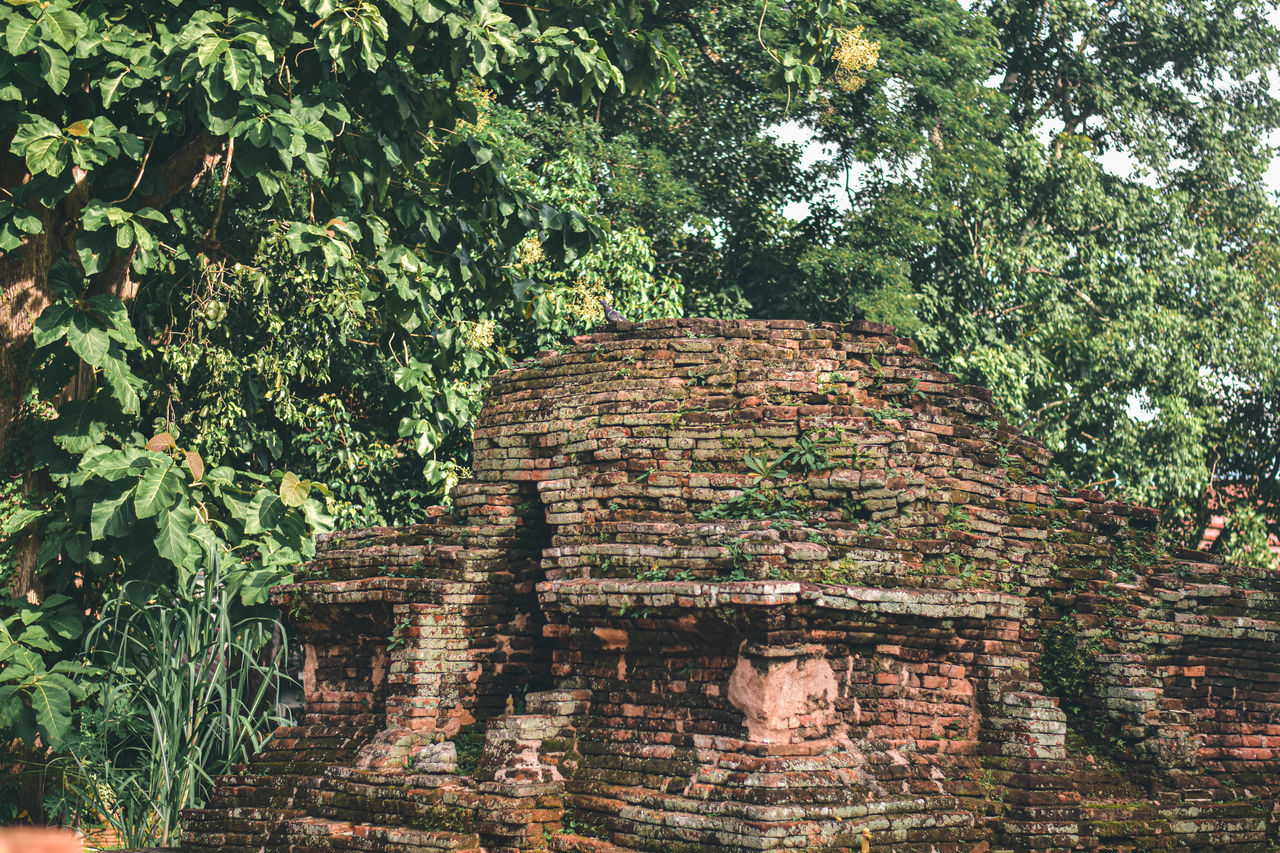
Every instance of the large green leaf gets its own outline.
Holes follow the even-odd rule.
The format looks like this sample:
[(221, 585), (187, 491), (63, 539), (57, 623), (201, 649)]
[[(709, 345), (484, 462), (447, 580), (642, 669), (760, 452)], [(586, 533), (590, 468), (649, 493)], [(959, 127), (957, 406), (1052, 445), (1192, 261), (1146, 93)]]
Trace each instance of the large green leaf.
[(30, 171), (34, 174), (46, 173), (50, 175), (54, 174), (63, 166), (64, 162), (60, 156), (62, 151), (63, 140), (61, 136), (55, 137), (43, 137), (35, 140), (25, 148), (25, 160)]
[(223, 67), (225, 80), (237, 91), (246, 88), (257, 70), (257, 62), (248, 52), (240, 49), (228, 49)]
[(52, 640), (43, 624), (36, 624), (28, 627), (18, 637), (16, 641), (30, 648), (44, 651), (55, 652), (60, 651), (60, 646)]
[(43, 17), (43, 22), (50, 37), (61, 47), (65, 50), (70, 50), (76, 46), (78, 34), (83, 26), (83, 22), (79, 15), (69, 9), (46, 8)]
[[(117, 296), (110, 294), (97, 294), (89, 298), (88, 305), (106, 321), (113, 338), (125, 344), (129, 348), (136, 348), (139, 344), (127, 310), (122, 302)], [(146, 212), (156, 213), (147, 208), (135, 215), (139, 217), (152, 218)], [(160, 216), (160, 222), (165, 221)]]
[(157, 551), (162, 557), (175, 565), (180, 566), (191, 552), (195, 544), (192, 535), (192, 529), (196, 522), (195, 512), (183, 503), (172, 509), (161, 511), (157, 518), (157, 532), (154, 540)]
[(49, 511), (44, 509), (34, 508), (19, 508), (0, 519), (0, 531), (6, 536), (12, 536), (23, 529), (29, 524), (47, 515)]
[(128, 536), (137, 520), (131, 499), (134, 490), (130, 488), (116, 496), (98, 501), (93, 504), (90, 514), (90, 534), (96, 540), (109, 536)]
[(110, 339), (104, 326), (89, 314), (82, 312), (74, 312), (66, 334), (68, 341), (72, 348), (85, 362), (96, 367), (101, 367), (107, 356), (110, 346)]
[(61, 94), (67, 83), (70, 75), (70, 62), (66, 53), (62, 50), (42, 43), (37, 49), (41, 59), (41, 72), (46, 82), (55, 94)]
[(50, 674), (38, 679), (28, 687), (27, 692), (39, 726), (43, 734), (47, 737), (49, 746), (56, 750), (61, 748), (64, 739), (71, 726), (71, 697), (67, 679), (62, 676)]
[(196, 49), (196, 56), (202, 68), (207, 68), (230, 47), (226, 39), (216, 36), (210, 36), (201, 40)]
[(154, 467), (146, 471), (138, 484), (134, 493), (134, 504), (138, 518), (149, 518), (173, 506), (181, 490), (181, 477), (173, 467), (164, 468)]
[(103, 440), (106, 433), (106, 426), (101, 417), (101, 412), (97, 402), (86, 400), (80, 400), (63, 404), (59, 411), (59, 417), (55, 423), (53, 440), (61, 447), (71, 453), (83, 453)]
[(32, 338), (36, 347), (45, 347), (66, 335), (74, 309), (65, 303), (59, 302), (48, 306), (40, 315), (35, 324)]
[(36, 46), (38, 38), (39, 22), (23, 14), (17, 14), (12, 19), (6, 29), (6, 43), (10, 54), (15, 57), (25, 54)]
[(286, 511), (286, 507), (277, 495), (265, 489), (260, 489), (254, 496), (249, 505), (245, 521), (245, 532), (249, 535), (259, 534), (266, 530), (271, 530), (278, 525)]
[(0, 727), (8, 727), (12, 726), (17, 717), (26, 707), (20, 693), (21, 685), (10, 683), (8, 684), (0, 684)]
[(136, 473), (135, 466), (140, 454), (133, 448), (116, 449), (105, 445), (99, 445), (92, 448), (83, 456), (80, 466), (82, 470), (107, 480), (118, 480)]
[(123, 413), (129, 415), (137, 415), (140, 409), (140, 399), (138, 393), (133, 384), (136, 379), (123, 359), (113, 357), (109, 355), (102, 364), (103, 375), (111, 389), (113, 395), (120, 406)]
[(39, 624), (55, 634), (65, 639), (77, 639), (82, 635), (84, 628), (81, 617), (77, 615), (74, 607), (64, 607), (42, 613)]
[(130, 73), (129, 69), (124, 68), (113, 75), (106, 77), (99, 81), (99, 88), (104, 108), (110, 108), (111, 104), (119, 95), (121, 91), (121, 85), (125, 78)]
[(278, 494), (285, 505), (289, 507), (300, 507), (304, 504), (312, 486), (310, 480), (302, 480), (292, 472), (286, 472), (283, 476), (278, 489)]

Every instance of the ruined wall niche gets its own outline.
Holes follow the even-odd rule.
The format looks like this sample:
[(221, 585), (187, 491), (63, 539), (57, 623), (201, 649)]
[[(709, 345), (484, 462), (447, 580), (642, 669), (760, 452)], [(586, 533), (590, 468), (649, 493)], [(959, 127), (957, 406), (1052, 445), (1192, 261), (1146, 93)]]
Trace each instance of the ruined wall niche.
[(313, 717), (363, 715), (384, 716), (387, 696), (387, 679), (391, 653), (386, 645), (394, 625), (391, 606), (381, 604), (356, 604), (340, 615), (328, 612), (310, 614), (300, 610), (295, 625), (296, 633), (303, 638), (303, 666), (301, 677), (306, 712)]

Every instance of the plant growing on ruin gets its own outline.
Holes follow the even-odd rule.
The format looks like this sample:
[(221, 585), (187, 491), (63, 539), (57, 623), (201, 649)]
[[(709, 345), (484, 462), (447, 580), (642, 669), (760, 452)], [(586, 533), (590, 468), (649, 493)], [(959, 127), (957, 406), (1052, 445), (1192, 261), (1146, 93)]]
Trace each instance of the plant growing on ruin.
[(409, 641), (409, 636), (408, 632), (411, 628), (413, 624), (412, 618), (406, 616), (399, 620), (392, 630), (387, 646), (388, 651), (393, 651), (405, 647)]
[(799, 497), (799, 491), (808, 491), (799, 485), (796, 497), (783, 494), (782, 486), (788, 478), (830, 469), (834, 465), (826, 449), (841, 442), (844, 433), (839, 428), (829, 428), (813, 434), (802, 431), (788, 448), (776, 456), (767, 456), (744, 452), (743, 460), (752, 480), (742, 486), (740, 493), (727, 501), (715, 505), (699, 514), (700, 519), (802, 519), (807, 517), (809, 509)]
[(455, 745), (457, 760), (457, 774), (464, 776), (472, 776), (478, 768), (485, 741), (485, 724), (481, 722), (475, 722), (462, 727), (451, 739)]

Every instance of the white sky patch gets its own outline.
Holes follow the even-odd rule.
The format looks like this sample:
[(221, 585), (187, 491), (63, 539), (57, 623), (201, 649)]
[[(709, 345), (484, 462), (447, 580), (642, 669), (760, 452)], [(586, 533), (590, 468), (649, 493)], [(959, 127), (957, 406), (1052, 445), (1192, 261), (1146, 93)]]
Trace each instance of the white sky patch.
[[(812, 129), (796, 121), (784, 121), (766, 130), (766, 134), (783, 143), (797, 144), (802, 147), (801, 166), (807, 168), (822, 160), (831, 160), (836, 154), (834, 146), (818, 142)], [(1150, 183), (1151, 178), (1128, 153), (1120, 150), (1109, 150), (1100, 157), (1100, 164), (1110, 173), (1126, 180), (1136, 180)], [(821, 190), (821, 194), (831, 193), (840, 211), (850, 210), (850, 190), (856, 189), (860, 177), (867, 169), (858, 163), (838, 178), (834, 178)], [(1276, 200), (1280, 204), (1280, 156), (1275, 156), (1280, 149), (1280, 131), (1276, 131), (1268, 141), (1273, 153), (1271, 163), (1264, 176), (1265, 185), (1271, 190)], [(783, 209), (783, 215), (794, 221), (801, 221), (809, 215), (812, 199), (789, 202)], [(1270, 72), (1272, 93), (1280, 98), (1280, 73), (1273, 68)], [(998, 74), (987, 80), (987, 86), (999, 86), (1003, 78)], [(1280, 5), (1271, 11), (1272, 21), (1280, 26)], [(966, 10), (972, 10), (977, 0), (957, 0)], [(1051, 123), (1047, 122), (1042, 132), (1052, 133)]]
[(1158, 416), (1159, 410), (1152, 403), (1144, 391), (1131, 392), (1127, 400), (1127, 413), (1130, 419), (1142, 423), (1150, 422)]
[[(784, 144), (794, 144), (802, 146), (800, 166), (805, 169), (809, 168), (820, 161), (833, 159), (837, 152), (834, 145), (817, 141), (812, 129), (796, 121), (784, 121), (766, 130), (766, 134)], [(811, 200), (799, 200), (787, 203), (782, 212), (786, 218), (799, 222), (810, 214)]]

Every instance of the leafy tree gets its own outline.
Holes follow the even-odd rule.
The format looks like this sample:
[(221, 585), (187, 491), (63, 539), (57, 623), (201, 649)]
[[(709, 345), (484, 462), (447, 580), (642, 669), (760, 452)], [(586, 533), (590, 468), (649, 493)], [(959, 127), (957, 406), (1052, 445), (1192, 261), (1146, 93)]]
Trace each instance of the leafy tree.
[[(771, 11), (762, 5), (736, 7), (696, 21), (687, 38), (708, 47), (657, 112), (636, 111), (615, 117), (607, 133), (634, 138), (653, 151), (645, 174), (610, 198), (613, 205), (655, 234), (659, 267), (683, 280), (691, 307), (820, 319), (860, 316), (894, 323), (967, 381), (991, 387), (1010, 422), (1040, 437), (1054, 450), (1065, 478), (1161, 507), (1176, 534), (1194, 543), (1208, 518), (1211, 495), (1239, 507), (1254, 507), (1277, 530), (1275, 414), (1277, 333), (1276, 208), (1263, 183), (1280, 114), (1270, 87), (1276, 64), (1275, 3), (1161, 5), (1015, 0), (965, 6), (940, 0), (869, 1), (847, 11), (837, 23), (879, 46), (876, 64), (859, 72), (864, 85), (844, 88), (834, 56), (816, 98), (795, 100), (757, 83), (771, 40)], [(776, 141), (774, 129), (783, 120), (809, 130), (827, 155), (805, 169), (800, 148)], [(799, 223), (782, 216), (788, 203), (804, 198), (811, 210)]]
[[(980, 8), (998, 35), (997, 91), (982, 93), (985, 111), (939, 111), (919, 168), (896, 179), (879, 164), (855, 200), (849, 235), (855, 243), (866, 219), (906, 220), (927, 234), (899, 257), (908, 264), (927, 343), (965, 377), (992, 387), (1010, 420), (1046, 440), (1072, 481), (1115, 489), (1133, 500), (1158, 505), (1192, 542), (1206, 522), (1210, 485), (1241, 473), (1214, 462), (1256, 442), (1258, 421), (1230, 439), (1221, 426), (1240, 395), (1275, 393), (1279, 283), (1272, 263), (1277, 211), (1262, 182), (1272, 151), (1267, 139), (1280, 122), (1280, 110), (1268, 87), (1277, 62), (1271, 3), (1175, 6), (1003, 1)], [(998, 142), (998, 157), (968, 141), (975, 136)], [(1237, 497), (1249, 506), (1258, 493)], [(851, 109), (852, 126), (865, 119)]]
[[(332, 484), (336, 496), (330, 508), (340, 526), (405, 523), (421, 519), (427, 505), (440, 502), (468, 460), (470, 428), (489, 373), (524, 354), (556, 345), (564, 336), (602, 321), (600, 298), (608, 298), (631, 317), (672, 316), (681, 310), (677, 283), (654, 276), (648, 241), (634, 229), (614, 228), (599, 215), (600, 195), (586, 157), (572, 151), (547, 149), (526, 113), (495, 102), (491, 91), (474, 90), (479, 112), (468, 132), (504, 156), (504, 181), (534, 204), (577, 218), (596, 238), (568, 263), (534, 229), (512, 249), (501, 270), (510, 299), (456, 287), (439, 273), (423, 272), (420, 282), (433, 293), (419, 319), (425, 332), (406, 335), (382, 286), (378, 259), (356, 252), (336, 265), (313, 266), (280, 223), (262, 224), (251, 209), (231, 223), (221, 249), (227, 260), (194, 270), (190, 279), (165, 280), (141, 289), (135, 303), (134, 319), (147, 337), (172, 341), (157, 348), (161, 363), (156, 378), (177, 412), (180, 429), (194, 436), (210, 459), (249, 468), (289, 467)], [(566, 119), (555, 121), (556, 137), (579, 126)]]
[[(118, 9), (60, 2), (7, 5), (0, 13), (5, 34), (0, 131), (8, 141), (0, 206), (0, 282), (6, 292), (0, 404), (0, 446), (26, 414), (31, 334), (38, 316), (58, 297), (50, 274), (59, 263), (67, 269), (68, 299), (111, 297), (128, 304), (151, 281), (191, 278), (190, 270), (230, 263), (219, 251), (230, 179), (239, 178), (238, 208), (257, 211), (260, 223), (277, 223), (291, 250), (318, 268), (340, 273), (355, 257), (376, 258), (377, 285), (407, 340), (422, 334), (433, 296), (423, 280), (433, 278), (491, 300), (501, 298), (503, 247), (513, 245), (535, 226), (546, 230), (558, 251), (572, 253), (586, 230), (576, 218), (538, 209), (506, 185), (499, 156), (463, 128), (478, 112), (465, 84), (491, 77), (509, 90), (530, 88), (587, 101), (596, 93), (636, 91), (668, 74), (673, 57), (643, 33), (644, 4), (593, 6), (557, 2), (542, 15), (522, 6), (510, 17), (495, 2), (344, 4), (323, 0), (285, 5), (244, 2), (217, 9), (143, 1)], [(106, 379), (126, 416), (137, 415), (146, 389), (123, 381), (119, 360), (103, 360), (98, 345), (75, 333), (67, 338), (85, 364), (70, 393), (94, 408), (96, 379)], [(205, 202), (190, 189), (203, 186), (216, 194)], [(167, 401), (148, 398), (149, 408), (167, 409)]]

